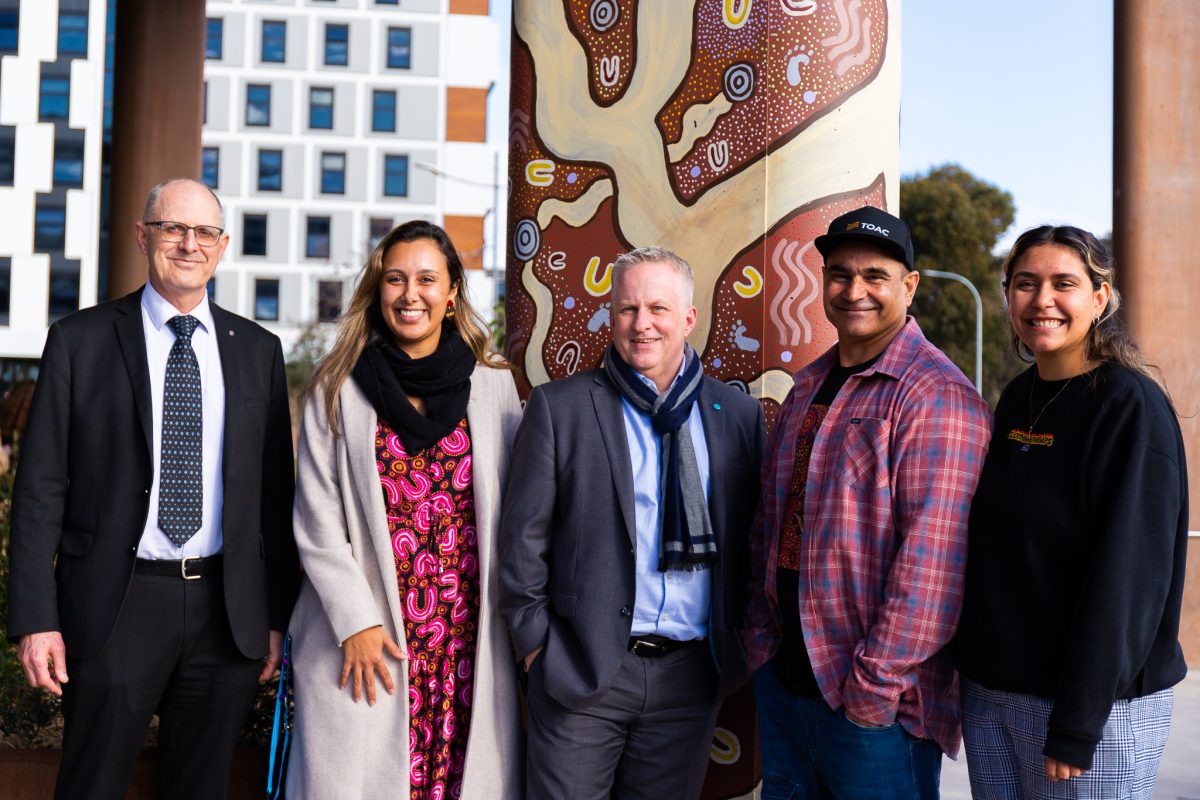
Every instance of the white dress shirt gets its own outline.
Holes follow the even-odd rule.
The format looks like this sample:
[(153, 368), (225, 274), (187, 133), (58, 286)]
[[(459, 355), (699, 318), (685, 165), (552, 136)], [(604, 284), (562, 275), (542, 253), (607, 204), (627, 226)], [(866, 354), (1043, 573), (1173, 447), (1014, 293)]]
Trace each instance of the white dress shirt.
[(149, 513), (138, 547), (138, 558), (176, 560), (191, 556), (208, 556), (221, 552), (223, 543), (221, 524), (222, 496), (221, 467), (225, 410), (225, 389), (213, 318), (206, 294), (198, 305), (188, 313), (200, 322), (191, 338), (200, 373), (203, 405), (202, 468), (203, 495), (201, 527), (182, 547), (176, 547), (158, 525), (164, 384), (168, 357), (177, 337), (168, 322), (181, 313), (147, 283), (142, 293), (141, 310), (150, 381), (153, 424), (153, 479), (149, 494)]

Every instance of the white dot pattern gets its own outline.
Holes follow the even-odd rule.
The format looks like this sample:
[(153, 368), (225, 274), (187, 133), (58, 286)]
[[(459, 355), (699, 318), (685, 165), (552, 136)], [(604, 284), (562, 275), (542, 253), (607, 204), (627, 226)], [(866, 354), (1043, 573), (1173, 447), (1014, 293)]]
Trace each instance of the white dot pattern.
[(169, 322), (177, 337), (169, 353), (166, 369), (164, 388), (160, 465), (160, 484), (158, 526), (177, 547), (182, 547), (199, 529), (202, 518), (202, 439), (203, 429), (201, 380), (198, 362), (190, 339), (199, 321), (190, 315), (174, 316)]

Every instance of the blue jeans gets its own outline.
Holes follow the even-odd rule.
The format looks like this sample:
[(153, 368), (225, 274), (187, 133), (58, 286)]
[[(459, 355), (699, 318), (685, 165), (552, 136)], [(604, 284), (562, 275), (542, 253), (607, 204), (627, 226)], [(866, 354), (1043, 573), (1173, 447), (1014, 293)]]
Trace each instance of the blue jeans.
[(759, 741), (763, 773), (762, 800), (811, 800), (815, 798), (839, 800), (938, 800), (942, 753), (937, 743), (911, 736), (897, 723), (881, 728), (863, 728), (849, 721), (841, 709), (831, 710), (822, 697), (809, 698), (793, 695), (781, 685), (770, 662), (756, 671), (753, 678), (757, 709)]

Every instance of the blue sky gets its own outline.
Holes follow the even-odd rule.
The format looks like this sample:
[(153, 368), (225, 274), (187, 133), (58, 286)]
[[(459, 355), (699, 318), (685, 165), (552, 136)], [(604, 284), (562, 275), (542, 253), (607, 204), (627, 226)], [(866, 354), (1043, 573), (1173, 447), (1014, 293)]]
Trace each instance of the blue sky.
[(1112, 229), (1112, 0), (1046, 0), (1038, 3), (986, 2), (982, 0), (902, 0), (901, 174), (906, 175), (948, 162), (958, 163), (977, 176), (1013, 193), (1018, 219), (1001, 243), (1008, 245), (1024, 229), (1047, 222), (1073, 224), (1103, 235)]
[[(902, 0), (902, 79), (900, 173), (907, 176), (946, 163), (958, 163), (978, 177), (1012, 192), (1017, 210), (1016, 222), (1000, 243), (1006, 247), (1023, 230), (1046, 222), (1075, 224), (1102, 236), (1112, 229), (1112, 0), (1043, 0), (1037, 3), (993, 2), (989, 0)], [(508, 116), (506, 73), (496, 87), (489, 116), (492, 130), (502, 135)], [(510, 2), (494, 0), (491, 10), (503, 33), (502, 59), (507, 59)]]

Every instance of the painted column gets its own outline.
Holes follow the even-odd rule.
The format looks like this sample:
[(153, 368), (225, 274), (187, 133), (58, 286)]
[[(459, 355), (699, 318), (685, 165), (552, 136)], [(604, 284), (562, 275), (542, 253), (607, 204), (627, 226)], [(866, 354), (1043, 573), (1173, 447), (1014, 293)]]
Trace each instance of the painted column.
[[(866, 203), (897, 212), (899, 191), (900, 0), (697, 0), (691, 3), (626, 0), (516, 0), (514, 11), (509, 166), (509, 257), (506, 280), (508, 356), (524, 370), (524, 388), (595, 366), (611, 337), (610, 262), (620, 253), (639, 246), (664, 246), (686, 259), (695, 269), (699, 319), (690, 341), (702, 355), (706, 372), (760, 397), (770, 419), (792, 385), (791, 375), (830, 346), (835, 337), (821, 310), (821, 260), (812, 243), (834, 217)], [(708, 796), (728, 797), (747, 791), (754, 760), (752, 702), (744, 695), (726, 707), (750, 708), (750, 720), (722, 718), (713, 759), (732, 768), (710, 770)]]
[(120, 297), (144, 283), (147, 276), (146, 260), (137, 249), (133, 224), (140, 219), (148, 190), (163, 179), (178, 177), (199, 178), (204, 95), (205, 0), (120, 0), (117, 6), (113, 115), (111, 200), (109, 216), (110, 246), (108, 297)]
[[(1196, 229), (1200, 213), (1200, 55), (1195, 45), (1200, 39), (1200, 5), (1191, 0), (1114, 0), (1114, 206), (1115, 220), (1114, 243), (1119, 282), (1133, 335), (1151, 362), (1160, 367), (1177, 410), (1189, 458), (1191, 530), (1200, 530), (1200, 364), (1195, 353), (1200, 337), (1200, 318), (1195, 307), (1200, 294), (1200, 271), (1195, 267)], [(1200, 661), (1200, 539), (1191, 539), (1181, 639), (1191, 664)]]

